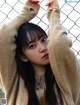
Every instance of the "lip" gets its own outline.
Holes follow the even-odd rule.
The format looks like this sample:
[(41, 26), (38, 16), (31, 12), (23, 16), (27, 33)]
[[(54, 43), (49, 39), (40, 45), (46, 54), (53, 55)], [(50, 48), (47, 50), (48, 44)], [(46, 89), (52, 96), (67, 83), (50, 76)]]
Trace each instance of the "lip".
[(42, 58), (48, 59), (48, 55), (49, 55), (47, 52), (46, 55), (45, 53), (43, 57), (42, 55)]

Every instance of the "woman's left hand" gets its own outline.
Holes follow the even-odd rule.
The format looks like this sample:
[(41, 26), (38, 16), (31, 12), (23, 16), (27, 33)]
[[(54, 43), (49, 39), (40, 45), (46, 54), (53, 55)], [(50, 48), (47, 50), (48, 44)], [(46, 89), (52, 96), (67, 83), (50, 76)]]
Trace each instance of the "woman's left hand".
[(49, 6), (53, 3), (54, 3), (55, 0), (49, 0), (49, 1), (45, 6), (51, 7)]

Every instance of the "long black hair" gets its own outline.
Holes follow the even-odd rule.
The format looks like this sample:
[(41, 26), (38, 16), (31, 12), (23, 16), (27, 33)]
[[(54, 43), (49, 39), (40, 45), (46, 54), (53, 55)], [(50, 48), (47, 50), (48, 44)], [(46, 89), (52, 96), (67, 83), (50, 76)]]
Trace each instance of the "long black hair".
[[(37, 97), (35, 90), (35, 76), (34, 69), (32, 65), (29, 61), (27, 62), (23, 62), (20, 58), (21, 55), (24, 55), (22, 49), (23, 47), (28, 46), (29, 42), (29, 39), (27, 34), (28, 32), (30, 36), (29, 36), (31, 40), (36, 40), (36, 38), (40, 38), (38, 37), (45, 35), (47, 38), (47, 36), (44, 30), (37, 25), (36, 25), (32, 23), (27, 22), (23, 24), (19, 27), (19, 28), (17, 32), (18, 33), (18, 37), (16, 39), (17, 48), (16, 49), (16, 55), (17, 67), (17, 71), (19, 75), (23, 78), (27, 91), (28, 89), (29, 96), (29, 100), (28, 105), (40, 105), (40, 104)], [(51, 70), (51, 68), (49, 64), (47, 66), (46, 64), (45, 78), (46, 88), (45, 97), (46, 101), (46, 105), (56, 105), (56, 98), (55, 93), (53, 88), (54, 82), (55, 84), (55, 79)]]

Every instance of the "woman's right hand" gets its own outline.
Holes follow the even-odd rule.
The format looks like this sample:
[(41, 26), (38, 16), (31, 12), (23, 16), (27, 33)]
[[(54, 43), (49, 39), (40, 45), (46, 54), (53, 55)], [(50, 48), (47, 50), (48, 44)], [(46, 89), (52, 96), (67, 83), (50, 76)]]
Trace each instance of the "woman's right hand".
[(35, 4), (39, 6), (40, 6), (39, 2), (41, 1), (38, 0), (28, 0), (34, 4)]
[(40, 6), (39, 2), (41, 1), (37, 0), (26, 0), (26, 2), (22, 10), (22, 13), (28, 13), (30, 14), (26, 14), (26, 17), (30, 19), (28, 21), (34, 18), (37, 14), (39, 12)]

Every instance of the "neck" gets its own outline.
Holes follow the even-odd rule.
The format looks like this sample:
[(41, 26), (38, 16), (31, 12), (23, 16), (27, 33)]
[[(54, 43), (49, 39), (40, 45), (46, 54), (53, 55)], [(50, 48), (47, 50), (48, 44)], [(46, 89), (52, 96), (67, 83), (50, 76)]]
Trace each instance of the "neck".
[(45, 66), (37, 65), (33, 64), (34, 70), (35, 70), (35, 74), (38, 76), (40, 76), (44, 75), (45, 71)]

